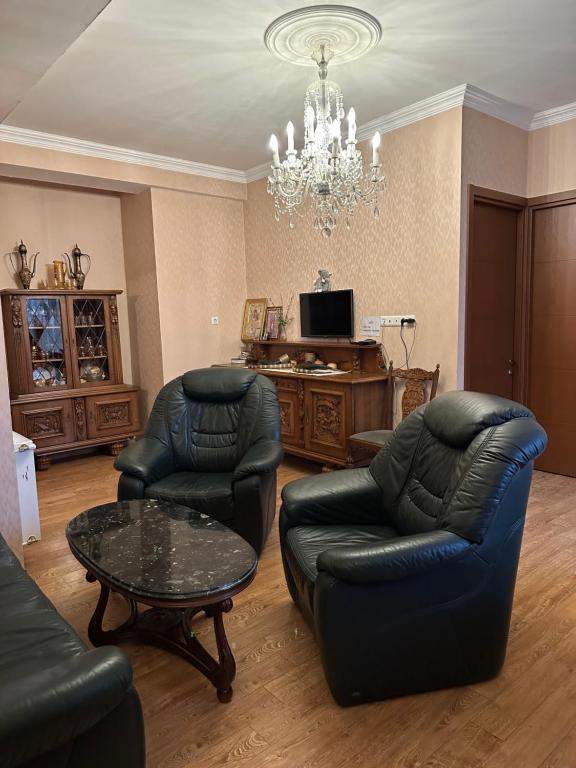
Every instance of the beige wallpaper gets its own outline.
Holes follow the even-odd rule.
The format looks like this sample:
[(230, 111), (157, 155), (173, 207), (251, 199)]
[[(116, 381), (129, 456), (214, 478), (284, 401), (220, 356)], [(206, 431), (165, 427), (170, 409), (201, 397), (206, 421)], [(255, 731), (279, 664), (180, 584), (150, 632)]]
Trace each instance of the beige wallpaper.
[[(246, 277), (243, 203), (236, 200), (198, 195), (167, 190), (152, 189), (152, 206), (164, 379), (168, 381), (187, 370), (227, 361), (239, 351), (242, 313), (246, 292)], [(211, 325), (212, 316), (219, 317), (219, 325)]]
[(16, 472), (13, 449), (11, 420), (9, 400), (7, 374), (4, 353), (4, 337), (1, 313), (0, 316), (0, 490), (0, 532), (18, 556), (22, 560), (22, 536), (18, 500)]
[[(417, 317), (416, 339), (411, 364), (428, 368), (441, 364), (440, 389), (455, 388), (458, 309), (459, 229), (461, 153), (461, 109), (454, 109), (384, 135), (381, 154), (384, 172), (388, 178), (388, 188), (380, 202), (380, 217), (374, 221), (371, 211), (364, 209), (356, 215), (349, 232), (342, 221), (329, 241), (320, 236), (308, 220), (298, 220), (294, 230), (289, 230), (287, 220), (275, 222), (272, 198), (267, 194), (265, 179), (249, 184), (246, 208), (246, 251), (248, 294), (255, 297), (266, 296), (274, 301), (294, 295), (297, 315), (299, 293), (309, 291), (319, 268), (328, 268), (333, 274), (333, 288), (354, 288), (357, 335), (362, 315), (414, 313)], [(398, 328), (386, 329), (383, 340), (389, 356), (398, 365), (405, 361)], [(297, 316), (288, 335), (299, 338), (299, 324)], [(370, 151), (366, 143), (361, 149)]]
[(151, 191), (147, 190), (137, 195), (123, 195), (122, 200), (122, 217), (127, 293), (128, 316), (131, 336), (131, 346), (133, 381), (142, 388), (141, 399), (143, 415), (147, 416), (157, 393), (163, 384), (162, 347), (159, 316), (157, 279), (153, 224)]
[(31, 286), (37, 288), (39, 280), (47, 280), (52, 260), (61, 258), (63, 252), (70, 252), (75, 243), (92, 257), (92, 268), (86, 279), (85, 289), (119, 289), (124, 292), (118, 299), (124, 378), (126, 382), (131, 382), (130, 338), (128, 324), (120, 200), (118, 195), (96, 191), (45, 184), (0, 180), (0, 229), (2, 262), (0, 284), (2, 288), (16, 286), (17, 282), (6, 254), (23, 238), (31, 254), (40, 250), (37, 275)]
[(528, 158), (528, 184), (527, 195), (531, 197), (576, 189), (576, 119), (575, 119), (530, 132), (528, 144), (529, 153)]
[(463, 387), (464, 375), (465, 292), (466, 278), (466, 263), (468, 228), (468, 196), (469, 184), (520, 196), (526, 196), (528, 161), (528, 132), (492, 117), (465, 107), (463, 111), (462, 152), (462, 178), (460, 244), (461, 253), (460, 270), (460, 287), (458, 358), (458, 385)]

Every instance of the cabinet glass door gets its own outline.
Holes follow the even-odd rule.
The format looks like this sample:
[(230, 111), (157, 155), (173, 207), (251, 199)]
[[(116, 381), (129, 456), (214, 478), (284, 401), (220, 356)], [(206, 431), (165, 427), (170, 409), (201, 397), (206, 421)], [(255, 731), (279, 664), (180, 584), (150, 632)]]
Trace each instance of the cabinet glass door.
[(93, 385), (104, 382), (109, 382), (111, 377), (106, 322), (105, 302), (98, 298), (75, 298), (72, 302), (75, 339), (79, 380), (81, 385)]
[(33, 391), (43, 391), (69, 386), (67, 365), (65, 351), (61, 304), (59, 298), (43, 297), (43, 298), (26, 298), (26, 314), (32, 370), (31, 372)]

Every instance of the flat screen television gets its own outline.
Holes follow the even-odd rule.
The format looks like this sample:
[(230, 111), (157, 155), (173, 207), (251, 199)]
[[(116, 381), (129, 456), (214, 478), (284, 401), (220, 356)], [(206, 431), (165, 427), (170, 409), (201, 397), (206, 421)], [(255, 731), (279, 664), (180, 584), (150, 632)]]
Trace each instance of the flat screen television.
[(306, 337), (352, 337), (354, 333), (353, 289), (324, 292), (304, 293), (300, 295), (300, 314), (301, 336)]

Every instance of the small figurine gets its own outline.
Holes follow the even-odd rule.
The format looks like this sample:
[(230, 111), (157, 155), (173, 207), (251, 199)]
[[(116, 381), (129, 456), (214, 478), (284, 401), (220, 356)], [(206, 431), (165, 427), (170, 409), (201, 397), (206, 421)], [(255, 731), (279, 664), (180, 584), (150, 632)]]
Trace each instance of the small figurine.
[(324, 269), (320, 269), (318, 272), (319, 276), (314, 282), (314, 292), (329, 292), (331, 289), (331, 284), (330, 282), (332, 275), (328, 270)]

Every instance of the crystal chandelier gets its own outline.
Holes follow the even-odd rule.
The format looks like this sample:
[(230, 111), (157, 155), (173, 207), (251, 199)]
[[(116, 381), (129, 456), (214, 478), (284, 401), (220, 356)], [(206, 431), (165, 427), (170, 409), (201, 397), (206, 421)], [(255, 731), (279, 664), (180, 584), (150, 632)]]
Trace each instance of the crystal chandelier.
[(362, 153), (357, 149), (355, 109), (351, 107), (347, 116), (347, 140), (342, 137), (342, 123), (345, 117), (343, 94), (338, 84), (327, 78), (328, 65), (334, 53), (327, 42), (321, 42), (311, 55), (318, 67), (318, 78), (307, 87), (304, 103), (304, 145), (299, 154), (295, 148), (293, 123), (288, 121), (286, 159), (280, 160), (278, 138), (273, 134), (270, 140), (272, 155), (271, 173), (268, 178), (268, 192), (274, 196), (276, 220), (286, 213), (292, 229), (294, 213), (301, 215), (300, 208), (307, 200), (315, 210), (314, 227), (327, 237), (331, 235), (340, 214), (346, 215), (346, 227), (350, 229), (350, 220), (359, 203), (371, 206), (375, 217), (379, 215), (378, 198), (387, 183), (382, 173), (379, 153), (380, 135), (377, 131), (372, 140), (372, 160), (368, 171), (364, 173)]

